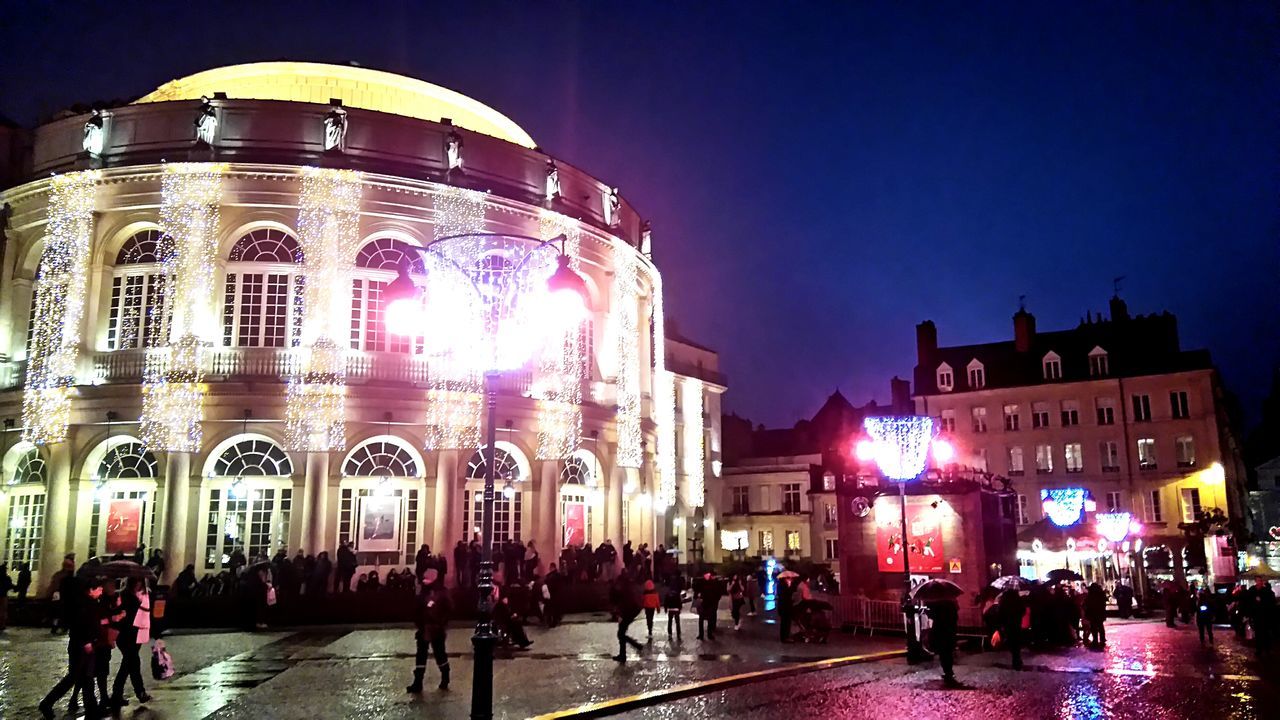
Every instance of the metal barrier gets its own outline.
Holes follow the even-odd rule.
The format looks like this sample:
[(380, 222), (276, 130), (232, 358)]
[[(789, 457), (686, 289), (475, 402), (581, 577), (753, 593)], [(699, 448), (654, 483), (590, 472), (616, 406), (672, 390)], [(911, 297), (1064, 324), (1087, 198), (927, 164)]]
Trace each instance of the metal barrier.
[[(905, 621), (900, 602), (892, 600), (878, 600), (862, 597), (820, 595), (819, 599), (828, 602), (833, 606), (834, 624), (838, 627), (848, 625), (867, 630), (872, 634), (877, 630), (905, 631)], [(963, 630), (979, 631), (983, 628), (981, 608), (967, 605), (962, 600), (959, 609), (959, 627)]]

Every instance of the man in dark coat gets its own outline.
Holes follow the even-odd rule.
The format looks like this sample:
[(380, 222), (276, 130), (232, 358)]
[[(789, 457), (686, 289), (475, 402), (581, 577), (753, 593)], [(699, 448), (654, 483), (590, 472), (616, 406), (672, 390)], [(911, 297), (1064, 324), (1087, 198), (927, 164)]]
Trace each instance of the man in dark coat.
[(958, 626), (958, 606), (955, 600), (941, 600), (927, 604), (927, 612), (933, 623), (929, 633), (931, 650), (937, 654), (943, 674), (943, 683), (950, 686), (959, 685), (953, 671), (955, 646)]
[(448, 689), (450, 681), (450, 670), (446, 649), (446, 635), (450, 614), (450, 601), (443, 585), (443, 576), (435, 568), (429, 568), (420, 576), (423, 591), (418, 598), (414, 617), (416, 629), (415, 638), (416, 644), (415, 665), (412, 684), (406, 687), (407, 692), (417, 694), (422, 692), (428, 652), (433, 656), (441, 674), (440, 690)]
[(459, 587), (469, 587), (469, 553), (466, 544), (460, 539), (455, 546), (453, 553), (453, 558), (456, 577), (456, 581)]
[(45, 718), (54, 718), (53, 706), (72, 688), (81, 695), (86, 717), (95, 718), (99, 716), (98, 699), (95, 694), (95, 646), (102, 631), (103, 614), (100, 599), (103, 593), (103, 583), (99, 578), (78, 586), (82, 588), (70, 604), (65, 626), (68, 633), (68, 670), (64, 677), (52, 688), (39, 705), (39, 710)]
[(1011, 665), (1014, 670), (1021, 670), (1023, 666), (1021, 655), (1022, 631), (1022, 621), (1026, 608), (1025, 604), (1017, 589), (1011, 588), (1004, 591), (1000, 597), (999, 604), (1000, 631), (1002, 640), (1008, 648), (1011, 655)]
[(712, 641), (716, 639), (716, 625), (718, 610), (718, 605), (725, 592), (725, 583), (710, 572), (706, 572), (702, 578), (694, 581), (693, 586), (694, 599), (698, 606), (698, 639), (704, 639), (704, 629), (706, 639)]
[(416, 553), (415, 558), (414, 577), (421, 578), (423, 574), (433, 563), (433, 558), (429, 546), (424, 543)]
[(337, 585), (336, 592), (343, 593), (352, 591), (351, 581), (354, 576), (358, 566), (358, 559), (348, 543), (344, 541), (337, 550)]
[(619, 647), (619, 653), (612, 658), (619, 663), (626, 663), (626, 653), (628, 644), (638, 652), (642, 651), (642, 647), (639, 642), (629, 637), (627, 633), (628, 627), (640, 613), (642, 607), (639, 596), (639, 589), (629, 573), (624, 572), (610, 585), (610, 603), (618, 619), (617, 636)]

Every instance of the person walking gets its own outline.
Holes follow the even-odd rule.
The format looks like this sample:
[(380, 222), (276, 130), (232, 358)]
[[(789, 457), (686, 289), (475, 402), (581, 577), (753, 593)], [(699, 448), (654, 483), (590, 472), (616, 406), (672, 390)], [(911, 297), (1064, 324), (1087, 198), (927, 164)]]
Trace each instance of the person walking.
[(1002, 640), (1009, 650), (1011, 658), (1011, 665), (1014, 670), (1020, 670), (1024, 667), (1021, 655), (1022, 635), (1022, 622), (1027, 609), (1018, 590), (1013, 587), (1004, 591), (1000, 596), (999, 607), (1000, 631)]
[(659, 594), (652, 579), (644, 580), (643, 588), (642, 605), (644, 611), (649, 640), (652, 641), (654, 616), (661, 604)]
[(94, 648), (94, 675), (98, 691), (98, 700), (104, 706), (109, 706), (108, 680), (110, 673), (110, 663), (112, 651), (117, 645), (118, 628), (125, 615), (120, 595), (114, 581), (107, 581), (104, 586), (102, 595), (99, 601), (101, 606), (99, 626)]
[(1107, 596), (1101, 585), (1095, 582), (1088, 587), (1084, 601), (1084, 617), (1088, 624), (1088, 631), (1086, 635), (1086, 644), (1101, 649), (1106, 643), (1105, 627)]
[(64, 676), (39, 703), (38, 710), (44, 718), (50, 719), (55, 716), (53, 707), (69, 690), (81, 695), (87, 718), (97, 718), (100, 713), (94, 686), (94, 661), (95, 643), (100, 631), (102, 617), (99, 601), (103, 593), (103, 579), (95, 579), (82, 586), (81, 596), (66, 599), (72, 613), (66, 617), (64, 627), (68, 635), (68, 669)]
[(1165, 613), (1165, 622), (1167, 627), (1172, 628), (1176, 627), (1175, 620), (1179, 604), (1179, 599), (1177, 593), (1177, 588), (1172, 581), (1166, 581), (1163, 585), (1161, 595)]
[(954, 653), (958, 627), (958, 606), (955, 600), (940, 600), (926, 604), (926, 611), (932, 622), (929, 635), (931, 649), (937, 655), (943, 674), (942, 678), (945, 685), (952, 687), (960, 685), (954, 674)]
[(422, 693), (428, 652), (432, 655), (441, 674), (439, 689), (447, 690), (450, 683), (450, 668), (446, 650), (446, 639), (447, 627), (450, 617), (450, 601), (444, 587), (443, 576), (434, 568), (427, 568), (421, 576), (422, 591), (418, 598), (415, 614), (415, 638), (416, 648), (413, 681), (406, 689), (407, 693), (416, 694)]
[(685, 600), (684, 591), (684, 582), (682, 577), (678, 575), (670, 579), (666, 585), (666, 592), (663, 599), (663, 605), (666, 610), (668, 620), (667, 633), (669, 640), (674, 626), (677, 642), (682, 641), (682, 632), (680, 623), (682, 607)]
[(1214, 645), (1213, 630), (1213, 624), (1216, 613), (1216, 599), (1211, 591), (1206, 588), (1200, 591), (1196, 604), (1196, 621), (1200, 644), (1203, 648), (1207, 634), (1209, 645)]
[(1276, 597), (1267, 580), (1255, 577), (1255, 586), (1246, 591), (1245, 598), (1249, 622), (1254, 634), (1255, 654), (1260, 660), (1270, 655), (1276, 610)]
[(8, 596), (14, 586), (13, 581), (9, 574), (8, 569), (6, 564), (0, 562), (0, 632), (2, 632), (7, 628), (8, 605), (9, 600)]
[(131, 682), (135, 697), (140, 704), (146, 704), (151, 698), (145, 688), (141, 671), (140, 648), (150, 642), (151, 612), (151, 598), (144, 578), (136, 577), (129, 579), (122, 597), (123, 619), (118, 625), (119, 631), (117, 643), (122, 659), (114, 681), (110, 705), (117, 710), (129, 704), (122, 698), (126, 679)]
[(560, 624), (562, 617), (559, 600), (564, 586), (564, 578), (558, 569), (556, 563), (551, 563), (548, 572), (541, 585), (541, 594), (543, 606), (543, 621), (546, 628), (554, 627)]
[(1134, 596), (1133, 589), (1128, 585), (1120, 583), (1114, 589), (1112, 593), (1117, 602), (1118, 616), (1121, 618), (1129, 618), (1132, 614), (1132, 607)]
[(697, 610), (699, 626), (698, 640), (706, 639), (713, 642), (716, 638), (715, 634), (718, 608), (718, 604), (724, 593), (724, 584), (708, 570), (700, 581), (695, 582), (694, 593)]
[(791, 630), (793, 620), (794, 604), (796, 587), (793, 574), (783, 578), (777, 581), (775, 596), (775, 606), (777, 613), (780, 635), (781, 643), (792, 643)]
[(745, 603), (747, 593), (744, 580), (741, 573), (733, 576), (728, 587), (728, 591), (731, 601), (731, 615), (733, 622), (735, 632), (740, 629), (742, 614), (742, 609)]
[(617, 619), (617, 638), (619, 646), (619, 653), (612, 658), (619, 663), (626, 663), (626, 655), (628, 644), (638, 652), (643, 650), (642, 645), (626, 633), (630, 625), (640, 613), (641, 604), (637, 596), (635, 584), (629, 573), (623, 573), (610, 585), (610, 601)]

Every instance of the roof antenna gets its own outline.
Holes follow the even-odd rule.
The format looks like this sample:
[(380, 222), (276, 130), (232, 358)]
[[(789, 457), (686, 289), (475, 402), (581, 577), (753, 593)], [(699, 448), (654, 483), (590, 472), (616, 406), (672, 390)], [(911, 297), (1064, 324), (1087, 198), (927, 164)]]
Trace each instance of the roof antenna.
[(1120, 276), (1113, 278), (1113, 294), (1118, 297), (1122, 287), (1122, 283), (1126, 278), (1126, 276)]
[(1025, 301), (1027, 296), (1025, 294), (1018, 296), (1019, 311), (1025, 311)]

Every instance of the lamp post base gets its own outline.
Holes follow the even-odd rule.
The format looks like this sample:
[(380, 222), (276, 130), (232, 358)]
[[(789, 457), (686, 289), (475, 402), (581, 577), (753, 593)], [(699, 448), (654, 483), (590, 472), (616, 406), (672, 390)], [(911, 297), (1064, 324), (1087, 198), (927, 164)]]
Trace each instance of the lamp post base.
[(494, 652), (497, 642), (497, 637), (491, 631), (487, 633), (477, 632), (472, 638), (474, 653), (474, 663), (472, 697), (471, 720), (493, 720), (493, 666)]

